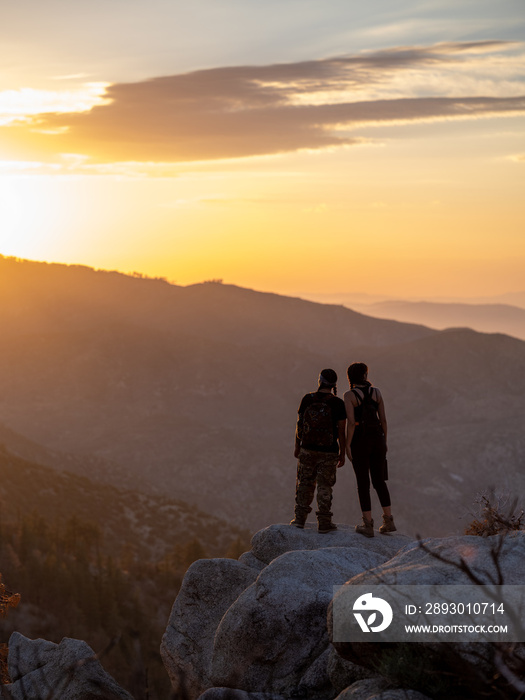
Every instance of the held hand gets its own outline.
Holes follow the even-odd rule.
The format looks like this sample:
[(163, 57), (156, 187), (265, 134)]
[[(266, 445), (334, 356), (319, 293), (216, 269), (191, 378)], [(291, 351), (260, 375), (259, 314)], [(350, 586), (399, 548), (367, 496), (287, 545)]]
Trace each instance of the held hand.
[(337, 468), (339, 468), (343, 466), (345, 462), (345, 453), (343, 452), (342, 451), (339, 455), (339, 460), (337, 466)]

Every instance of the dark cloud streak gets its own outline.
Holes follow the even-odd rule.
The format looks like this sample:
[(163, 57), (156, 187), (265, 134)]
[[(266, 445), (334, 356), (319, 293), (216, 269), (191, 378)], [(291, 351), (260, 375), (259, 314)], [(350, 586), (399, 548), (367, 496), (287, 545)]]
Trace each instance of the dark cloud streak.
[(485, 116), (525, 111), (525, 97), (492, 98), (488, 97), (430, 97), (321, 104), (298, 104), (296, 99), (311, 93), (365, 88), (382, 83), (392, 74), (408, 69), (458, 62), (473, 53), (500, 51), (510, 46), (502, 41), (436, 45), (432, 47), (403, 47), (369, 54), (287, 64), (219, 68), (125, 84), (114, 84), (108, 90), (109, 104), (98, 106), (86, 113), (41, 116), (39, 127), (46, 130), (68, 126), (68, 133), (52, 137), (60, 150), (85, 153), (100, 161), (185, 161), (240, 157), (349, 145), (361, 140), (346, 137), (339, 128), (348, 130), (360, 124)]

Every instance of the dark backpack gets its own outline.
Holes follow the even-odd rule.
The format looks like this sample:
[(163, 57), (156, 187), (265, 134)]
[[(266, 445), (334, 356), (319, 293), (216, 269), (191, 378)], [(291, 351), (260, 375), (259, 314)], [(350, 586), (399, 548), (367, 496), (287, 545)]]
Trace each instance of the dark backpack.
[(304, 410), (302, 424), (302, 434), (301, 441), (303, 445), (312, 449), (319, 448), (327, 448), (332, 446), (334, 442), (334, 419), (332, 409), (333, 395), (325, 393), (321, 394), (316, 392), (309, 395), (308, 402)]
[(354, 388), (352, 391), (356, 397), (358, 404), (358, 406), (354, 408), (354, 412), (356, 424), (367, 427), (380, 425), (379, 418), (377, 412), (379, 404), (372, 397), (373, 388), (370, 385), (365, 387), (360, 387), (360, 389), (363, 393), (363, 398)]

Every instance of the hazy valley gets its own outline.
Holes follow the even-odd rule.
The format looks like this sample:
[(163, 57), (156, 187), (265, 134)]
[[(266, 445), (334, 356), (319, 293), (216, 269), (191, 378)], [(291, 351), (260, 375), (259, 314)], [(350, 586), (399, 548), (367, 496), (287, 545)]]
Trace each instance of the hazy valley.
[[(324, 305), (215, 283), (178, 287), (159, 280), (140, 279), (82, 268), (0, 259), (0, 320), (4, 330), (0, 350), (0, 421), (5, 427), (3, 440), (9, 447), (40, 450), (42, 461), (61, 469), (89, 474), (89, 478), (196, 504), (203, 511), (252, 530), (271, 523), (287, 521), (292, 513), (295, 473), (292, 446), (297, 407), (301, 396), (315, 387), (319, 369), (332, 365), (340, 375), (339, 394), (346, 390), (345, 369), (352, 360), (365, 360), (370, 366), (371, 380), (384, 390), (390, 426), (389, 455), (392, 494), (399, 525), (404, 531), (433, 535), (462, 531), (475, 495), (490, 486), (522, 494), (524, 483), (525, 438), (522, 430), (525, 388), (525, 342), (502, 335), (486, 335), (467, 330), (437, 332), (421, 326), (371, 318), (340, 306)], [(348, 463), (339, 473), (334, 505), (336, 521), (353, 523), (359, 516), (353, 474)]]

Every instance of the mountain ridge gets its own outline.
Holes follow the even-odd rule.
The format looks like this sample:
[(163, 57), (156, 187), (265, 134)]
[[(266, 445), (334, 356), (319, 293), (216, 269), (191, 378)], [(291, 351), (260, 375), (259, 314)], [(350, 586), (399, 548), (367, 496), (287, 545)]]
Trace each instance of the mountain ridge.
[[(40, 330), (52, 327), (70, 330), (76, 326), (79, 308), (90, 323), (114, 322), (115, 312), (122, 323), (131, 320), (148, 328), (170, 328), (178, 324), (191, 328), (191, 334), (207, 338), (212, 330), (215, 338), (234, 339), (244, 344), (249, 341), (271, 338), (277, 332), (291, 337), (316, 319), (320, 304), (302, 299), (215, 282), (205, 282), (184, 287), (173, 285), (163, 280), (134, 277), (123, 273), (103, 271), (81, 266), (22, 261), (0, 257), (0, 318), (7, 327), (24, 332), (24, 315)], [(381, 343), (387, 328), (390, 335), (398, 335), (401, 340), (433, 331), (415, 325), (387, 321), (383, 323), (340, 305), (324, 305), (327, 314), (316, 334), (322, 335), (345, 319), (357, 320), (370, 337), (375, 334), (375, 341)], [(46, 288), (36, 295), (36, 286), (45, 282)], [(202, 316), (195, 316), (194, 308), (199, 308)], [(257, 326), (254, 322), (254, 313), (259, 313)]]

